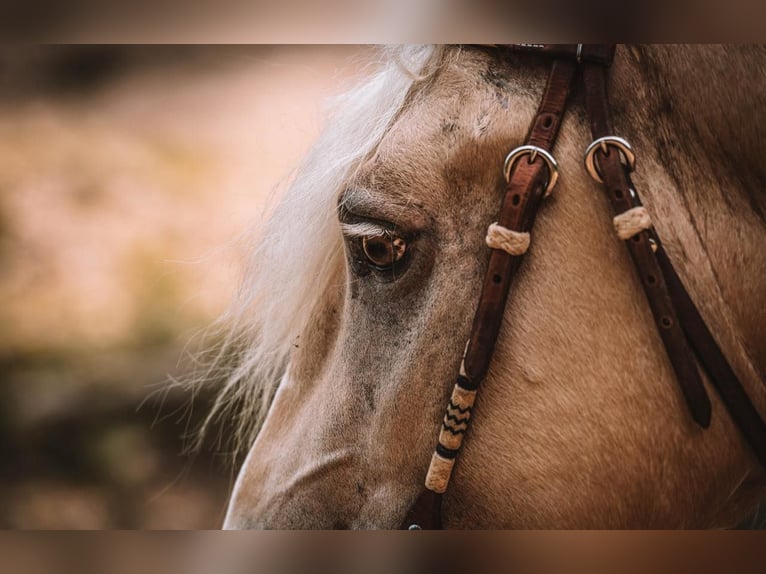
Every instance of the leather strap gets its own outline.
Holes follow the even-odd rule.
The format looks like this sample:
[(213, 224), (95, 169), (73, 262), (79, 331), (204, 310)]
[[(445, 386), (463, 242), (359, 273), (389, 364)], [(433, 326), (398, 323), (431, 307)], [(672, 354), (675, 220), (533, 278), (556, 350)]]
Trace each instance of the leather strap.
[[(627, 247), (640, 278), (656, 324), (693, 419), (700, 427), (707, 428), (710, 424), (711, 404), (698, 370), (696, 361), (680, 324), (662, 272), (653, 250), (660, 245), (650, 243), (651, 234), (656, 236), (655, 229), (651, 228), (640, 232), (625, 241)], [(607, 152), (597, 151), (595, 159), (615, 216), (640, 205), (640, 200), (616, 148), (607, 148)], [(601, 66), (585, 63), (583, 71), (586, 104), (593, 140), (613, 134), (610, 111), (606, 88), (606, 70)]]
[(536, 53), (553, 57), (559, 59), (565, 59), (573, 61), (577, 63), (593, 63), (608, 67), (612, 63), (615, 50), (615, 45), (596, 44), (547, 44), (519, 43), (508, 45), (515, 51)]
[(715, 340), (678, 276), (661, 244), (655, 255), (663, 271), (672, 298), (688, 340), (731, 416), (733, 421), (745, 438), (761, 465), (766, 469), (766, 425), (758, 413)]
[[(524, 255), (511, 255), (503, 250), (492, 249), (477, 310), (463, 360), (463, 366), (455, 387), (470, 392), (476, 391), (487, 373), (501, 324), (510, 287)], [(502, 226), (517, 232), (527, 232), (532, 228), (535, 218), (546, 192), (546, 180), (551, 176), (542, 157), (538, 155), (532, 162), (530, 157), (522, 157), (516, 164), (509, 176), (498, 222)], [(525, 142), (550, 152), (557, 137), (577, 68), (575, 61), (555, 60), (553, 64), (542, 99)], [(409, 529), (414, 525), (422, 529), (441, 529), (441, 493), (428, 488), (428, 483), (405, 517), (402, 528)], [(442, 444), (441, 439), (436, 448), (436, 456), (453, 461), (460, 449)]]
[[(491, 255), (464, 360), (467, 378), (476, 385), (485, 377), (496, 343), (510, 286), (513, 279), (522, 261), (524, 256), (513, 256), (501, 250), (493, 249)], [(498, 221), (500, 225), (518, 232), (527, 232), (531, 229), (545, 193), (544, 185), (548, 170), (540, 157), (531, 163), (522, 158), (517, 164), (510, 176)], [(551, 151), (557, 137), (576, 69), (575, 63), (557, 60), (553, 65), (543, 97), (525, 143)]]
[[(766, 426), (715, 340), (672, 265), (653, 226), (625, 241), (641, 279), (659, 330), (694, 420), (704, 428), (709, 426), (711, 406), (695, 364), (694, 354), (705, 370), (733, 420), (762, 466), (766, 467)], [(596, 151), (596, 158), (606, 191), (616, 213), (641, 204), (639, 197), (618, 154), (614, 148), (608, 156)], [(612, 134), (605, 70), (599, 66), (586, 64), (583, 69), (588, 113), (594, 139)], [(647, 281), (650, 276), (656, 280)]]

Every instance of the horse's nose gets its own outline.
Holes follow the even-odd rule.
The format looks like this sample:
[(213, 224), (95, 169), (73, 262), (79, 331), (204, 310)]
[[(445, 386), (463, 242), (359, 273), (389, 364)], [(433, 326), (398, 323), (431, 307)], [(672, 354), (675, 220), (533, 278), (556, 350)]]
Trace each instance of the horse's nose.
[(358, 452), (353, 448), (348, 447), (332, 449), (320, 455), (313, 453), (309, 456), (294, 452), (293, 456), (284, 456), (279, 444), (272, 449), (254, 450), (243, 465), (233, 492), (223, 528), (296, 529), (351, 529), (364, 503), (364, 489), (359, 487), (363, 480), (358, 474)]

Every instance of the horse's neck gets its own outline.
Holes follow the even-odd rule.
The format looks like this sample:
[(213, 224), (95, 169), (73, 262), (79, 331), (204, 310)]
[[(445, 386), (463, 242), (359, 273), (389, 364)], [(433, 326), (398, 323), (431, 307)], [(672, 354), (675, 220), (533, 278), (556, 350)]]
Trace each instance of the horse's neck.
[(753, 48), (699, 47), (659, 47), (624, 50), (623, 66), (616, 65), (613, 89), (618, 135), (641, 136), (635, 143), (640, 155), (635, 182), (654, 218), (654, 223), (686, 285), (741, 378), (749, 380), (751, 391), (765, 394), (758, 382), (766, 371), (766, 249), (766, 195), (764, 188), (766, 169), (762, 162), (766, 145), (766, 126), (758, 119), (766, 103), (766, 79), (760, 67), (766, 60), (762, 50)]
[[(766, 147), (766, 125), (759, 119), (766, 103), (766, 48), (755, 46), (723, 46), (717, 45), (671, 46), (659, 45), (631, 51), (641, 70), (641, 76), (649, 87), (654, 108), (653, 113), (670, 119), (673, 127), (688, 135), (691, 144), (718, 161), (725, 161), (758, 174), (763, 182), (766, 169), (762, 161)], [(691, 146), (681, 143), (692, 152)]]

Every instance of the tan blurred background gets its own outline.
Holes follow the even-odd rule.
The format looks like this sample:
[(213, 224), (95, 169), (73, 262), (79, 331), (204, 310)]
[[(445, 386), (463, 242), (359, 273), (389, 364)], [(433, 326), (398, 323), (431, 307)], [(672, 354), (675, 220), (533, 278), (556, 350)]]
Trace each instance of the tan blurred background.
[(189, 409), (188, 394), (167, 390), (168, 377), (184, 378), (194, 365), (187, 353), (194, 350), (199, 333), (224, 309), (236, 285), (241, 254), (236, 238), (259, 218), (273, 189), (295, 167), (322, 125), (325, 98), (350, 85), (374, 52), (371, 48), (350, 46), (244, 47), (47, 47), (4, 47), (0, 52), (0, 528), (219, 528), (232, 476), (224, 455), (207, 449), (194, 459), (183, 456), (184, 434), (198, 423), (209, 397), (203, 393)]

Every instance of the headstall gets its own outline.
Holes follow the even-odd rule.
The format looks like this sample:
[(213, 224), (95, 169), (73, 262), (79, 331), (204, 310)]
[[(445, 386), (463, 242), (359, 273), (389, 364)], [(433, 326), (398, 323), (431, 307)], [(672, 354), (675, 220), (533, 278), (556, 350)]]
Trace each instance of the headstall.
[(584, 162), (588, 173), (603, 186), (615, 214), (614, 223), (618, 236), (626, 246), (639, 276), (656, 324), (692, 418), (702, 429), (710, 426), (711, 404), (697, 366), (697, 360), (705, 370), (732, 418), (761, 464), (766, 468), (766, 427), (691, 299), (673, 267), (629, 177), (635, 166), (635, 156), (628, 141), (614, 135), (607, 91), (608, 72), (615, 53), (614, 45), (571, 44), (567, 45), (519, 44), (508, 46), (515, 50), (549, 55), (553, 60), (546, 87), (524, 144), (508, 153), (504, 167), (506, 189), (498, 220), (489, 226), (486, 240), (491, 252), (481, 294), (455, 386), (450, 397), (436, 447), (426, 476), (424, 489), (405, 517), (402, 529), (441, 529), (441, 502), (469, 424), (477, 391), (488, 370), (502, 321), (509, 289), (529, 244), (529, 234), (542, 201), (553, 189), (558, 178), (558, 167), (552, 153), (570, 93), (577, 78), (582, 82), (593, 141), (585, 151)]

